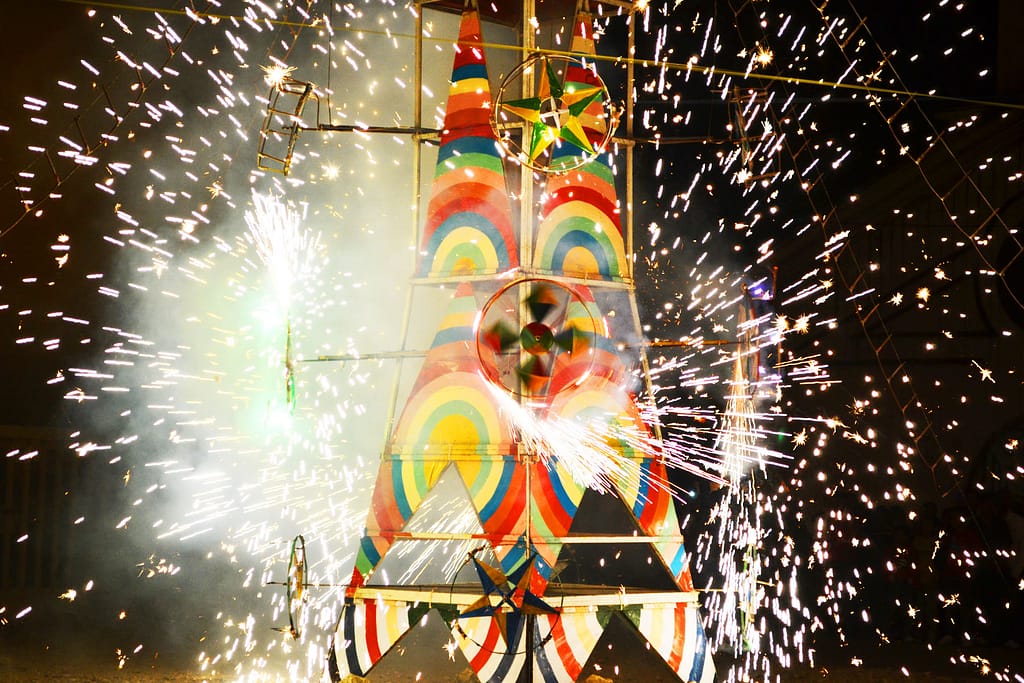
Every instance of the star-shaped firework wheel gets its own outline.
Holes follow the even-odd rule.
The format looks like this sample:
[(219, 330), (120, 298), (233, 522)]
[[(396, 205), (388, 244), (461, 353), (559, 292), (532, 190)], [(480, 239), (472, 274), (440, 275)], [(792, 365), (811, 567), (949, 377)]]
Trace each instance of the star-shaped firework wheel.
[(508, 156), (527, 167), (543, 173), (565, 173), (590, 162), (605, 150), (614, 132), (616, 121), (607, 88), (595, 69), (593, 62), (580, 58), (535, 54), (522, 62), (504, 79), (493, 105), (491, 121), (496, 136)]
[[(593, 362), (593, 333), (595, 322), (580, 295), (571, 288), (552, 280), (541, 278), (524, 278), (506, 284), (490, 297), (481, 310), (476, 329), (477, 354), (485, 377), (504, 390), (517, 396), (534, 397), (553, 394), (575, 385), (573, 380), (586, 377)], [(569, 368), (575, 377), (551, 384), (557, 368)]]
[[(489, 617), (494, 618), (503, 641), (489, 646), (483, 643), (475, 643), (482, 649), (499, 654), (520, 654), (517, 649), (523, 629), (528, 627), (528, 617), (542, 614), (559, 615), (560, 611), (532, 592), (529, 587), (531, 573), (536, 557), (532, 557), (507, 575), (500, 568), (479, 560), (478, 555), (480, 548), (468, 554), (466, 565), (472, 564), (483, 592), (479, 599), (458, 613), (456, 621), (477, 617)], [(539, 647), (550, 637), (550, 633), (533, 645)]]

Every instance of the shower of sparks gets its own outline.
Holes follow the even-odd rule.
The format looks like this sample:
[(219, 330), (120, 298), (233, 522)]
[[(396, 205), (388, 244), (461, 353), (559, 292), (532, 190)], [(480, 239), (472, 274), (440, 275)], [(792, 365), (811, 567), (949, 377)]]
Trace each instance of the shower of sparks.
[(253, 191), (253, 209), (245, 212), (245, 219), (260, 259), (269, 273), (272, 285), (283, 311), (287, 312), (294, 291), (307, 291), (312, 287), (326, 264), (320, 244), (320, 236), (302, 228), (303, 216), (295, 209), (288, 206), (277, 197), (261, 195)]
[(264, 79), (267, 84), (273, 88), (279, 87), (296, 71), (296, 67), (291, 67), (278, 64), (260, 67), (264, 70)]
[[(987, 87), (993, 80), (992, 25), (975, 24), (984, 0), (924, 1), (910, 25), (930, 39), (906, 50), (884, 42), (885, 16), (861, 16), (857, 1), (756, 3), (669, 0), (636, 3), (638, 32), (633, 130), (637, 144), (635, 264), (652, 384), (644, 415), (664, 441), (626, 431), (612, 435), (638, 450), (656, 449), (670, 464), (712, 642), (734, 658), (722, 680), (774, 680), (779, 668), (812, 664), (817, 637), (848, 643), (852, 661), (870, 665), (873, 646), (899, 638), (950, 639), (962, 650), (956, 660), (1006, 682), (1024, 675), (977, 653), (976, 643), (1004, 635), (1006, 606), (1022, 601), (1021, 515), (1007, 503), (1021, 496), (1020, 294), (1007, 278), (1021, 254), (1021, 235), (994, 197), (1018, 193), (1024, 174), (1018, 138), (1004, 147), (999, 132), (1019, 124), (1020, 112), (965, 101), (936, 113), (934, 101), (898, 93), (942, 90), (941, 72)], [(250, 681), (317, 677), (351, 566), (386, 428), (394, 367), (383, 361), (301, 365), (302, 358), (398, 349), (414, 251), (410, 138), (303, 131), (289, 177), (259, 171), (254, 162), (270, 85), (295, 76), (317, 82), (321, 120), (356, 126), (411, 126), (418, 94), (429, 125), (441, 128), (455, 20), (425, 4), (287, 0), (238, 3), (238, 16), (90, 9), (78, 56), (21, 98), (20, 118), (0, 122), (0, 141), (11, 151), (0, 232), (0, 313), (12, 357), (45, 358), (39, 385), (61, 392), (67, 461), (109, 471), (123, 508), (104, 518), (74, 498), (69, 532), (133, 540), (140, 556), (119, 558), (158, 594), (168, 582), (201, 575), (206, 563), (226, 567), (233, 587), (204, 598), (218, 607), (218, 633), (195, 646), (197, 669)], [(602, 491), (633, 467), (588, 426), (544, 421), (516, 404), (520, 434), (537, 452), (559, 458), (579, 480)], [(283, 589), (290, 539), (300, 532), (310, 541), (309, 596), (299, 643), (270, 629), (289, 623)], [(461, 570), (469, 544), (402, 545), (380, 579), (401, 584), (427, 575), (430, 556), (440, 558), (442, 581)], [(478, 529), (467, 503), (431, 502), (412, 524), (422, 531), (461, 533)], [(53, 597), (87, 610), (106, 578), (80, 570)], [(414, 96), (412, 39), (418, 10), (427, 20), (425, 83)], [(624, 36), (627, 17), (600, 6), (599, 54)], [(17, 442), (5, 449), (5, 473), (39, 465), (36, 447)], [(0, 630), (32, 618), (33, 606), (5, 597)], [(496, 78), (517, 59), (497, 35), (487, 48)], [(11, 539), (16, 552), (30, 552), (44, 536), (26, 519)], [(625, 74), (622, 61), (597, 61), (608, 83)], [(129, 668), (142, 643), (118, 649), (116, 665)], [(1005, 600), (982, 598), (975, 584), (993, 587)], [(282, 391), (287, 367), (296, 409)], [(998, 538), (990, 530), (1005, 521), (1011, 532)]]

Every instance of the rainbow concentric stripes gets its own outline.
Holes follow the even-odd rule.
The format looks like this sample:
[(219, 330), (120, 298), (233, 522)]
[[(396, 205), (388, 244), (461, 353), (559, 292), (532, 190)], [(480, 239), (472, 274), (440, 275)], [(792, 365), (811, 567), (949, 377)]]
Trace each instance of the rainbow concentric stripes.
[(522, 540), (526, 526), (526, 470), (516, 456), (507, 455), (497, 459), (461, 460), (456, 463), (461, 477), (465, 485), (483, 531), (493, 537), (520, 538), (516, 543), (492, 543), (492, 548), (505, 574), (511, 573), (529, 558)]
[(345, 679), (350, 674), (365, 676), (408, 630), (418, 615), (409, 616), (413, 609), (411, 604), (368, 600), (347, 601), (342, 609), (323, 677), (325, 681), (337, 682)]
[(642, 606), (636, 627), (681, 680), (699, 683), (712, 683), (715, 679), (715, 667), (707, 647), (707, 642), (696, 603), (679, 603), (675, 605), (660, 605)]
[(441, 141), (421, 243), (421, 251), (417, 271), (418, 277), (438, 277), (492, 275), (519, 267), (518, 250), (502, 160), (490, 122), (491, 99), (478, 12), (467, 10), (462, 17)]
[(543, 644), (535, 653), (533, 666), (534, 680), (550, 683), (573, 683), (579, 677), (604, 629), (596, 611), (567, 611), (553, 615), (538, 615), (534, 627), (534, 642)]
[[(549, 274), (612, 280), (623, 278), (629, 274), (614, 178), (606, 153), (602, 153), (588, 163), (564, 174), (549, 176), (534, 248), (534, 262), (540, 271)], [(595, 55), (591, 17), (586, 13), (580, 13), (576, 19), (571, 51), (583, 58), (575, 65), (570, 65), (565, 76), (565, 87), (589, 87), (599, 83), (584, 60)], [(604, 139), (607, 124), (603, 116), (604, 101), (592, 102), (580, 118), (590, 144), (597, 145)], [(590, 154), (587, 150), (565, 141), (553, 149), (550, 165), (554, 168), (572, 166), (566, 159)]]
[(493, 616), (461, 617), (454, 623), (452, 631), (454, 639), (481, 683), (502, 683), (518, 680), (526, 660), (524, 643), (526, 630), (520, 628), (517, 639), (510, 643), (506, 643), (496, 620)]

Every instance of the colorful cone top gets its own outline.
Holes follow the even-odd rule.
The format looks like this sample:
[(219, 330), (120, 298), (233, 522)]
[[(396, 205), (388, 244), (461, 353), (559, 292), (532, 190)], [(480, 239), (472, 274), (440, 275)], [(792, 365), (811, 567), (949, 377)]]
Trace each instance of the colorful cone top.
[[(606, 153), (599, 153), (587, 163), (566, 173), (548, 176), (533, 255), (534, 263), (542, 274), (602, 280), (622, 280), (630, 277), (614, 175)], [(597, 81), (593, 68), (594, 46), (592, 36), (592, 21), (588, 14), (582, 13), (576, 17), (571, 51), (578, 56), (574, 62), (568, 62), (561, 87), (581, 94), (573, 126), (575, 142), (563, 135), (563, 143), (552, 151), (552, 164), (570, 166), (565, 160), (590, 154), (593, 145), (604, 139), (607, 130), (606, 103), (601, 99), (587, 96)]]
[(478, 11), (463, 12), (440, 146), (420, 247), (420, 257), (416, 273), (419, 278), (438, 278), (491, 276), (517, 268), (519, 259), (514, 226), (502, 159), (490, 122), (491, 95), (484, 56)]

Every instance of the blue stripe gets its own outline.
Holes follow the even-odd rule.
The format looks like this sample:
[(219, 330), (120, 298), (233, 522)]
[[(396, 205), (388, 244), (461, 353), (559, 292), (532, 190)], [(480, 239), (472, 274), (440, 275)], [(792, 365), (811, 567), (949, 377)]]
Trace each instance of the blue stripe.
[(431, 349), (447, 344), (467, 341), (473, 339), (472, 328), (467, 326), (456, 326), (439, 330), (436, 334), (432, 343)]
[[(484, 215), (476, 212), (463, 211), (451, 214), (440, 224), (436, 228), (425, 246), (425, 251), (430, 257), (430, 264), (424, 259), (420, 269), (426, 275), (436, 258), (441, 245), (450, 235), (453, 231), (466, 227), (474, 228), (482, 233), (493, 248), (497, 258), (499, 270), (507, 270), (510, 266), (510, 258), (502, 235), (493, 223)], [(480, 263), (480, 268), (488, 264)]]
[(543, 683), (559, 683), (559, 679), (548, 658), (547, 651), (540, 645), (544, 639), (540, 633), (539, 624), (536, 619), (533, 620), (534, 642), (536, 645), (534, 651), (536, 665), (542, 676)]
[(598, 264), (600, 274), (606, 278), (610, 276), (610, 267), (602, 244), (593, 236), (582, 230), (573, 230), (561, 236), (555, 249), (552, 253), (551, 269), (564, 270), (565, 258), (570, 250), (577, 247), (584, 247), (593, 255)]
[(332, 642), (328, 657), (328, 663), (327, 667), (329, 676), (332, 683), (341, 683), (341, 675), (337, 660), (336, 644)]
[(392, 468), (392, 486), (396, 503), (403, 520), (407, 521), (412, 516), (413, 512), (404, 491), (403, 476), (402, 478), (404, 468), (402, 462), (396, 462)]
[(371, 538), (366, 533), (364, 529), (364, 535), (360, 542), (360, 552), (371, 562), (371, 566), (375, 568), (380, 561), (381, 558)]
[[(443, 241), (452, 231), (462, 227), (472, 227), (484, 233), (495, 245), (497, 251), (503, 251), (503, 249), (497, 249), (500, 245), (501, 236), (492, 223), (485, 215), (471, 211), (461, 211), (450, 214), (442, 223), (438, 224), (426, 246), (427, 253), (435, 254)], [(502, 254), (498, 253), (501, 259)]]
[(679, 576), (686, 566), (687, 554), (684, 546), (681, 544), (678, 548), (675, 555), (670, 562), (669, 569), (673, 576)]
[(347, 603), (343, 609), (343, 625), (345, 642), (343, 643), (350, 673), (358, 676), (362, 676), (366, 673), (361, 668), (358, 657), (355, 638), (356, 638), (353, 611), (355, 607), (353, 603)]
[(554, 463), (545, 463), (545, 467), (551, 475), (550, 480), (555, 493), (563, 510), (569, 513), (570, 518), (574, 516), (577, 510), (577, 506), (569, 497), (561, 483), (560, 475), (555, 467)]
[(485, 524), (492, 516), (503, 501), (503, 497), (497, 492), (507, 492), (516, 466), (514, 463), (510, 462), (511, 459), (507, 455), (502, 465), (503, 471), (497, 489), (488, 502), (480, 511), (480, 516), (481, 522)]
[(440, 148), (436, 164), (439, 166), (447, 160), (458, 153), (459, 155), (471, 153), (476, 153), (494, 157), (500, 156), (494, 139), (490, 137), (478, 136), (465, 136), (453, 140)]
[(644, 459), (642, 462), (639, 478), (638, 494), (633, 506), (633, 515), (639, 519), (647, 502), (646, 494), (649, 490), (650, 472), (650, 460)]
[(516, 543), (501, 561), (502, 569), (506, 576), (510, 575), (526, 561), (527, 557), (527, 548), (524, 537), (521, 534)]
[(487, 683), (504, 683), (509, 672), (512, 668), (519, 645), (518, 640), (508, 644), (508, 650), (502, 656), (501, 661), (495, 671), (494, 675), (488, 679)]
[(469, 63), (455, 68), (452, 72), (452, 81), (456, 82), (471, 78), (477, 78), (488, 79), (486, 65), (482, 63)]
[(706, 652), (706, 637), (700, 620), (699, 615), (695, 615), (694, 621), (697, 627), (696, 642), (693, 666), (688, 676), (688, 680), (693, 681), (700, 681), (704, 667)]

